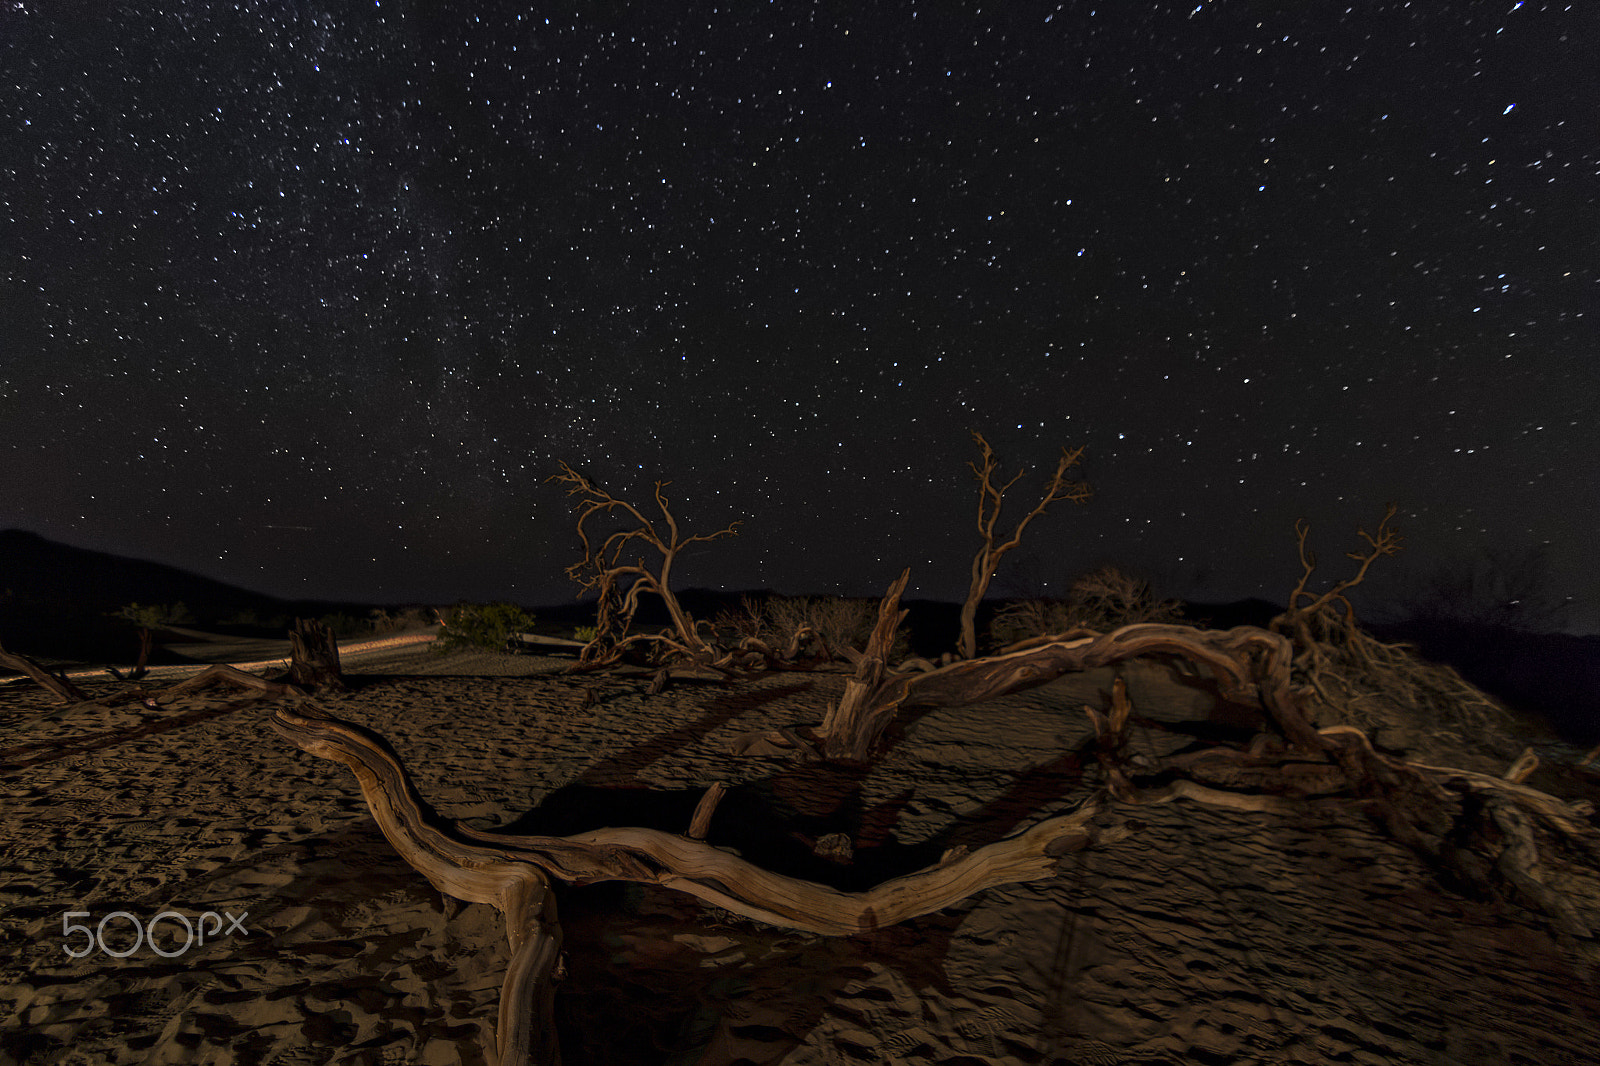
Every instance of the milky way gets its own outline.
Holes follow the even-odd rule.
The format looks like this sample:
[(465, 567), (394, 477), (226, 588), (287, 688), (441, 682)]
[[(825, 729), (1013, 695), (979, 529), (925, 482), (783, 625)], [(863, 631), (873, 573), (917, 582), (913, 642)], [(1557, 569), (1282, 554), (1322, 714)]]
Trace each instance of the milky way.
[(1297, 574), (1293, 520), (1308, 517), (1329, 578), (1393, 500), (1408, 547), (1375, 586), (1481, 551), (1546, 552), (1554, 591), (1595, 600), (1596, 308), (1600, 285), (1600, 8), (1560, 3), (1161, 4), (415, 3), (61, 4), (14, 0), (0, 14), (0, 258), (0, 525), (182, 566), (266, 592), (375, 600), (564, 599), (577, 549), (566, 499), (544, 480), (562, 459), (641, 501), (659, 477), (691, 531), (744, 519), (740, 539), (707, 545), (684, 563), (681, 584), (871, 594), (910, 564), (913, 595), (960, 598), (976, 536), (971, 429), (986, 433), (1010, 467), (1048, 467), (1063, 445), (1084, 446), (1093, 502), (1051, 510), (996, 583), (1054, 589), (1103, 560), (1146, 573), (1169, 595), (1284, 597)]

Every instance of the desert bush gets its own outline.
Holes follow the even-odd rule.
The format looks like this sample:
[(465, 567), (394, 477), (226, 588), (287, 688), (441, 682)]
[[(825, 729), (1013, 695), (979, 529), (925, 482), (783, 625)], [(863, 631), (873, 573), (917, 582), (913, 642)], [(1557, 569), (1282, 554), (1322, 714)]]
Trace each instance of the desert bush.
[(383, 634), (396, 632), (430, 624), (435, 621), (433, 612), (420, 607), (406, 607), (393, 610), (374, 608), (369, 612), (368, 625), (374, 634)]
[(475, 604), (461, 602), (443, 614), (443, 626), (436, 646), (441, 652), (462, 648), (486, 648), (503, 652), (514, 635), (529, 630), (535, 621), (534, 616), (519, 606), (506, 602)]
[(1183, 603), (1175, 600), (1157, 600), (1147, 582), (1132, 576), (1113, 565), (1105, 565), (1075, 579), (1065, 600), (1030, 599), (1011, 604), (997, 612), (989, 627), (990, 641), (1001, 647), (1034, 637), (1063, 632), (1079, 627), (1105, 632), (1126, 625), (1148, 622), (1171, 622), (1179, 618)]
[(194, 617), (183, 602), (157, 605), (142, 605), (136, 602), (122, 606), (113, 616), (130, 622), (140, 629), (158, 629), (168, 625), (182, 625), (194, 623)]
[[(788, 643), (799, 628), (809, 626), (837, 656), (841, 647), (849, 647), (859, 651), (865, 648), (877, 620), (879, 601), (870, 599), (850, 599), (833, 596), (817, 597), (771, 597), (764, 606), (764, 618), (776, 644), (782, 646)], [(904, 626), (898, 631), (890, 655), (891, 660), (903, 658), (909, 653), (909, 640)]]
[[(877, 619), (878, 601), (835, 597), (795, 597), (772, 595), (762, 600), (746, 594), (741, 597), (739, 608), (719, 611), (714, 623), (718, 636), (734, 645), (747, 638), (754, 638), (775, 649), (787, 648), (798, 631), (808, 627), (820, 637), (833, 655), (842, 657), (838, 649), (847, 646), (859, 650), (865, 647)], [(908, 653), (909, 643), (903, 626), (898, 634), (892, 656), (904, 657)]]
[(368, 623), (364, 620), (343, 612), (335, 612), (323, 616), (318, 621), (328, 627), (336, 638), (344, 639), (366, 635), (369, 631)]
[(1029, 599), (1011, 603), (997, 611), (988, 626), (988, 639), (993, 646), (1002, 647), (1038, 636), (1065, 632), (1075, 627), (1068, 602), (1060, 600)]
[(254, 608), (242, 608), (218, 620), (221, 625), (279, 630), (286, 630), (291, 626), (292, 621), (286, 614), (280, 613), (266, 616)]
[(590, 642), (597, 638), (598, 632), (598, 626), (579, 626), (574, 629), (572, 639), (585, 642)]
[(739, 608), (719, 610), (713, 624), (719, 635), (729, 637), (735, 643), (747, 638), (753, 638), (768, 642), (772, 635), (772, 625), (767, 616), (767, 609), (772, 600), (764, 602), (749, 594), (741, 595)]
[(1184, 605), (1181, 601), (1156, 599), (1147, 581), (1129, 575), (1113, 565), (1104, 565), (1076, 580), (1069, 589), (1069, 602), (1075, 605), (1086, 620), (1082, 624), (1102, 631), (1137, 623), (1170, 622), (1179, 618)]

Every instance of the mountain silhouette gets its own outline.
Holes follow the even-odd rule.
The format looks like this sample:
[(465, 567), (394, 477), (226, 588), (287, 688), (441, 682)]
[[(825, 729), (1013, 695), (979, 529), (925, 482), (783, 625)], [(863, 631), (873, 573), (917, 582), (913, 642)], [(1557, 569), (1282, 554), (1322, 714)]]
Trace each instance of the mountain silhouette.
[(76, 603), (87, 609), (112, 611), (127, 603), (158, 604), (182, 601), (192, 610), (253, 608), (283, 610), (283, 600), (220, 582), (168, 565), (71, 546), (20, 529), (0, 530), (0, 596), (43, 604), (53, 601)]
[[(250, 610), (263, 619), (284, 620), (294, 616), (319, 617), (340, 609), (363, 615), (365, 606), (307, 601), (285, 601), (164, 564), (72, 546), (27, 531), (13, 529), (0, 531), (0, 641), (8, 650), (44, 657), (97, 662), (131, 662), (136, 648), (135, 630), (128, 622), (110, 616), (127, 604), (157, 605), (183, 603), (198, 626), (209, 627)], [(272, 635), (282, 635), (283, 627), (275, 626)]]

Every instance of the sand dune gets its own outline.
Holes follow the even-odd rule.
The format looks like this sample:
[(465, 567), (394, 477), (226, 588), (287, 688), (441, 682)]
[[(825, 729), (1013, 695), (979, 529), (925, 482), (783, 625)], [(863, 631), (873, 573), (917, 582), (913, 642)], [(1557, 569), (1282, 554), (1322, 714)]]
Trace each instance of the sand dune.
[[(1454, 895), (1418, 859), (1352, 813), (1236, 814), (1179, 803), (1113, 815), (1139, 831), (1123, 844), (1073, 855), (1056, 878), (984, 892), (955, 908), (867, 936), (833, 939), (764, 928), (656, 886), (605, 884), (559, 891), (567, 964), (556, 1008), (567, 1063), (758, 1064), (1561, 1063), (1592, 1061), (1600, 1039), (1600, 997), (1591, 965), (1518, 908)], [(510, 951), (494, 909), (444, 900), (386, 845), (344, 769), (296, 751), (265, 727), (263, 705), (221, 694), (162, 709), (84, 707), (17, 730), (51, 706), (46, 693), (13, 684), (0, 691), (0, 1017), (0, 1063), (478, 1063)], [(731, 785), (709, 837), (775, 869), (852, 888), (920, 866), (953, 844), (984, 844), (1073, 805), (1092, 788), (1077, 753), (1090, 735), (1081, 704), (1105, 705), (1112, 671), (1093, 671), (984, 705), (925, 714), (868, 770), (724, 754), (740, 732), (820, 719), (843, 675), (780, 673), (729, 686), (683, 684), (649, 697), (647, 676), (562, 677), (558, 660), (391, 647), (346, 659), (354, 691), (321, 701), (330, 712), (385, 733), (438, 809), (480, 827), (563, 834), (615, 823), (683, 830), (696, 798), (714, 780)], [(125, 957), (67, 957), (64, 914), (126, 912), (144, 921), (164, 910), (239, 914), (249, 934), (218, 937), (166, 959), (145, 945)], [(1139, 720), (1135, 742), (1163, 752), (1197, 728), (1227, 728), (1221, 709), (1156, 665), (1125, 667)], [(1595, 790), (1595, 776), (1571, 767), (1579, 753), (1552, 740), (1539, 745), (1551, 791)], [(812, 854), (818, 836), (838, 828), (855, 838), (856, 860), (846, 867)], [(105, 931), (114, 951), (132, 945), (131, 925), (118, 918)], [(1438, 756), (1493, 765), (1503, 752), (1455, 750)], [(169, 918), (158, 943), (173, 951), (185, 938)]]

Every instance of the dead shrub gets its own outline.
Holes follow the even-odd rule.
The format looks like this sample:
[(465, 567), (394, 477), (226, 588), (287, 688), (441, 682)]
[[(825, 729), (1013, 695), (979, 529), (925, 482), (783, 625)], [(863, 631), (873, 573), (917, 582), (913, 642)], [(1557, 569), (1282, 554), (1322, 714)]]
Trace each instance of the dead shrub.
[(1065, 600), (1030, 599), (1013, 603), (1000, 610), (991, 621), (989, 632), (991, 642), (1000, 647), (1036, 637), (1069, 632), (1077, 627), (1103, 633), (1126, 625), (1149, 622), (1171, 622), (1179, 619), (1183, 605), (1179, 600), (1156, 600), (1148, 582), (1134, 577), (1109, 563), (1075, 579)]

